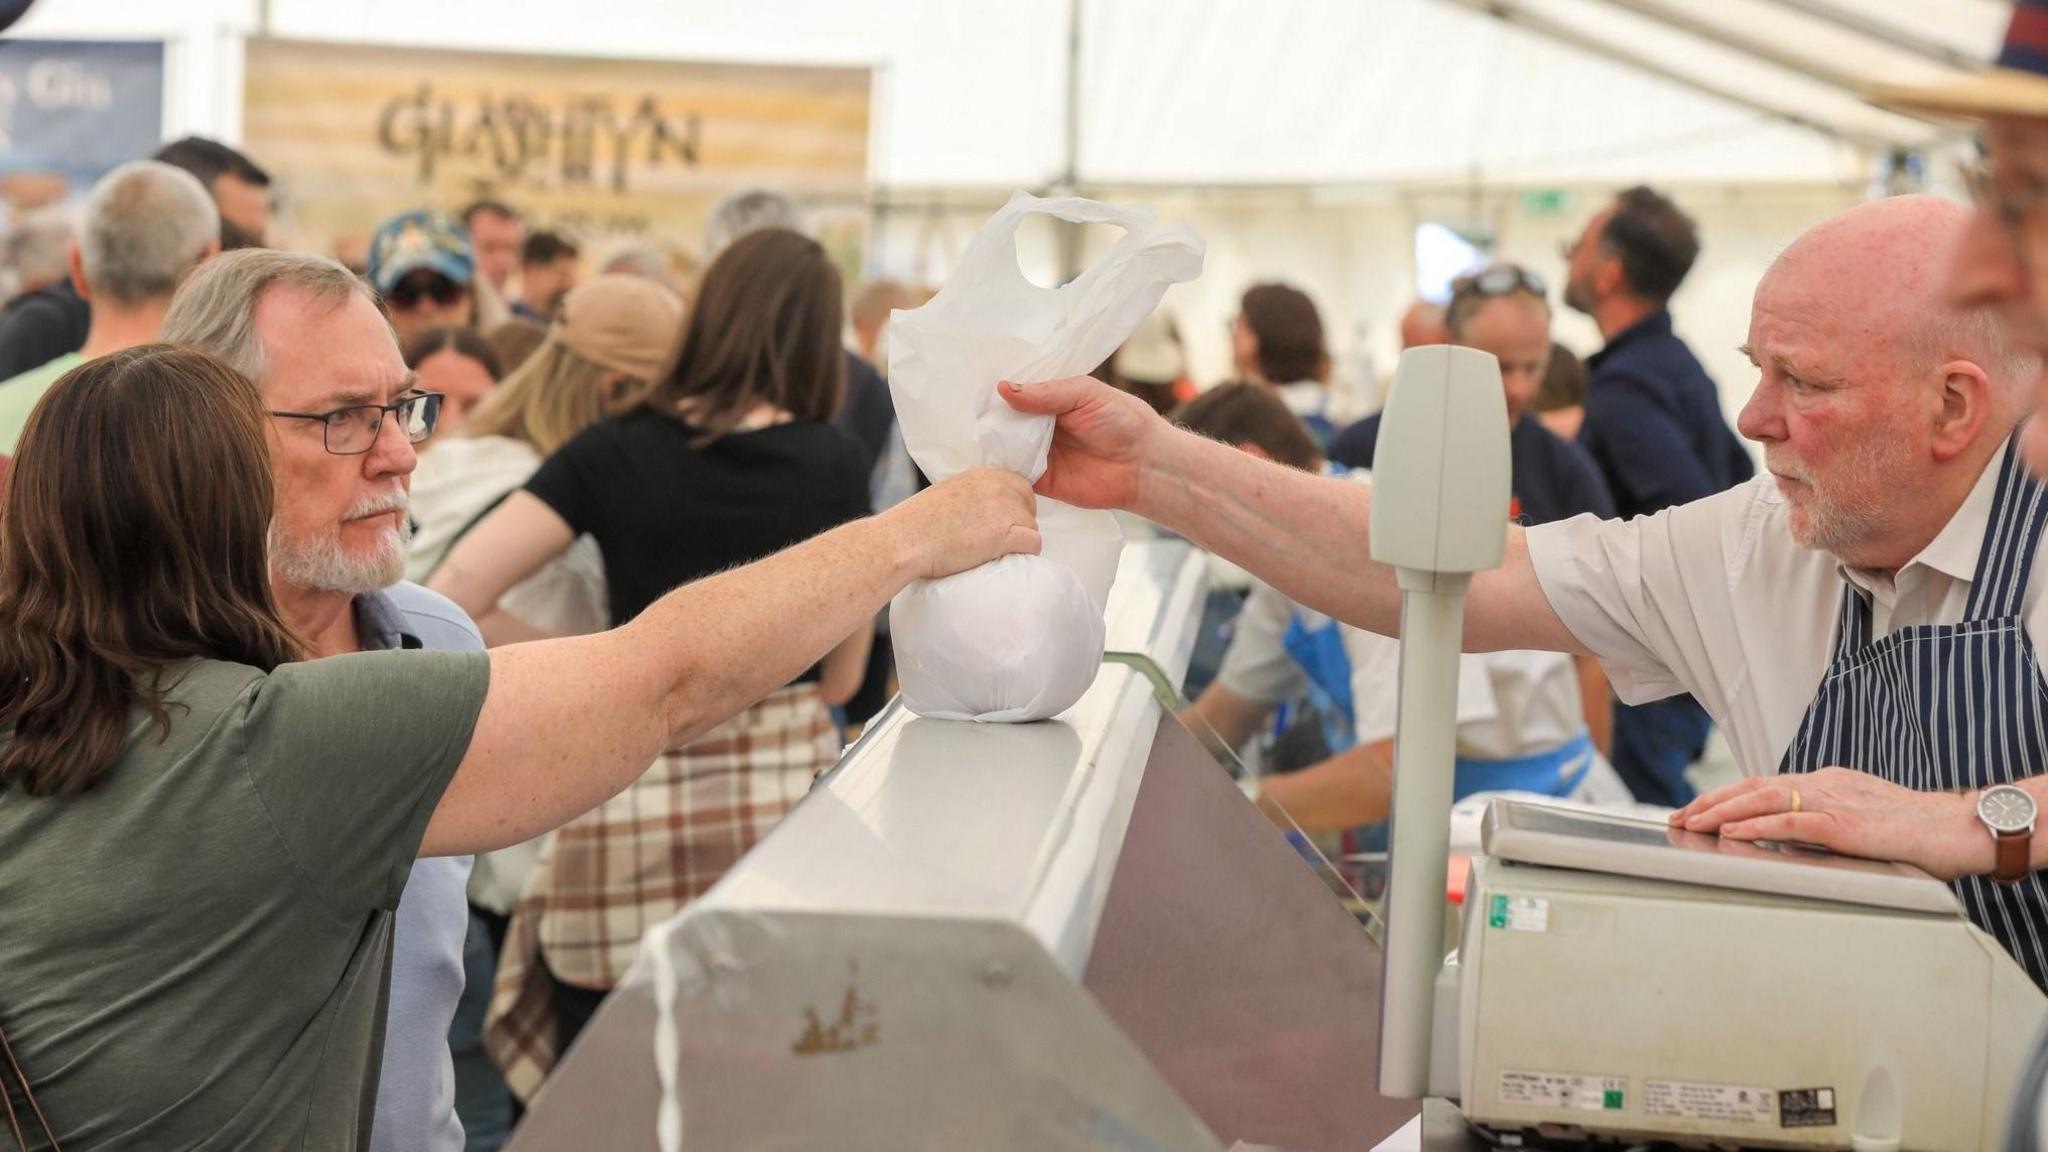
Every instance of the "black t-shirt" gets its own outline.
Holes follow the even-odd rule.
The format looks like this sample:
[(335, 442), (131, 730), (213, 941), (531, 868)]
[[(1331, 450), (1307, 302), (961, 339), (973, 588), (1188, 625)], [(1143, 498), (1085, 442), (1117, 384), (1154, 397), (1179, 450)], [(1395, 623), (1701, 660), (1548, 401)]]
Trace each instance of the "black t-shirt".
[(727, 435), (699, 448), (691, 443), (700, 434), (678, 418), (642, 409), (592, 425), (547, 459), (526, 486), (579, 533), (593, 536), (603, 556), (612, 620), (623, 625), (675, 587), (765, 557), (871, 511), (865, 450), (846, 430), (824, 423), (794, 422)]
[(846, 389), (843, 403), (834, 423), (851, 432), (862, 445), (867, 455), (871, 471), (886, 449), (895, 418), (893, 401), (887, 384), (873, 364), (849, 350), (845, 355), (846, 367)]

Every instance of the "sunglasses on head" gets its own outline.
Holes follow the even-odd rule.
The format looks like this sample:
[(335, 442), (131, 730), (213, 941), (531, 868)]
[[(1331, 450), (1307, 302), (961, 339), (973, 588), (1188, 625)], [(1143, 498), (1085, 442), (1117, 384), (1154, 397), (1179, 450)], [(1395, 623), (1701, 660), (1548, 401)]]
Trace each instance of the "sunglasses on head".
[(1476, 295), (1490, 297), (1505, 295), (1518, 291), (1525, 291), (1540, 298), (1547, 296), (1547, 285), (1541, 277), (1518, 266), (1509, 264), (1498, 264), (1469, 275), (1460, 277), (1452, 282), (1453, 295)]
[(394, 308), (409, 310), (419, 305), (422, 300), (430, 299), (440, 307), (450, 307), (460, 302), (467, 293), (467, 288), (435, 272), (415, 272), (404, 276), (386, 295), (386, 300)]

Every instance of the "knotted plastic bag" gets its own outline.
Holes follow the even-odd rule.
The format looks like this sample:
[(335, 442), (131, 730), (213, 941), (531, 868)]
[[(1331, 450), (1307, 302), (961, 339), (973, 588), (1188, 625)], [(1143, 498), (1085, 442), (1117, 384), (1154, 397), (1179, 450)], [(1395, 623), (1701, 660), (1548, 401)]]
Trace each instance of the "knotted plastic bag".
[[(1016, 412), (996, 392), (999, 381), (1040, 381), (1086, 374), (1107, 360), (1160, 301), (1168, 285), (1193, 279), (1201, 270), (1204, 245), (1189, 226), (1161, 224), (1148, 212), (1075, 198), (1042, 199), (1019, 193), (974, 236), (944, 287), (922, 308), (892, 314), (888, 338), (891, 389), (906, 449), (934, 482), (979, 467), (1007, 468), (1035, 481), (1044, 473), (1055, 425), (1051, 418)], [(904, 703), (913, 713), (943, 719), (1019, 722), (1055, 717), (1076, 702), (1096, 677), (1104, 649), (1104, 610), (1123, 541), (1112, 515), (1039, 500), (1042, 555), (1007, 557), (969, 572), (908, 587), (891, 604), (891, 627)], [(1014, 236), (1024, 217), (1043, 214), (1073, 222), (1118, 225), (1125, 233), (1103, 260), (1060, 289), (1031, 284), (1018, 265)]]

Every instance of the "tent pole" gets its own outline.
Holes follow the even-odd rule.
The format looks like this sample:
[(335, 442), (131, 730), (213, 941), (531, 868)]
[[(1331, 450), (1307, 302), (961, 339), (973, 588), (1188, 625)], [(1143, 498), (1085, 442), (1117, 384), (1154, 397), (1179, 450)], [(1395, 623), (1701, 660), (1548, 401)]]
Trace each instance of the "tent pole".
[[(1067, 83), (1063, 146), (1063, 165), (1057, 187), (1057, 194), (1070, 196), (1079, 194), (1078, 167), (1078, 149), (1081, 126), (1081, 40), (1082, 0), (1068, 0), (1069, 33), (1067, 48)], [(1081, 228), (1079, 224), (1068, 223), (1062, 226), (1060, 251), (1062, 283), (1071, 281), (1081, 273)]]

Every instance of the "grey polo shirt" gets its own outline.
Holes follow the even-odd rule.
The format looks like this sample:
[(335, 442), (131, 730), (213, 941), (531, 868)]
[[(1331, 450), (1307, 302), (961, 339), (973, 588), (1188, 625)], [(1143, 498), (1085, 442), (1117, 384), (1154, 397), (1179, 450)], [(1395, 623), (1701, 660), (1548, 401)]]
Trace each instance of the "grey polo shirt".
[[(371, 1144), (373, 1152), (461, 1152), (465, 1137), (454, 1107), (454, 1075), (447, 1034), (464, 986), (463, 950), (468, 918), (465, 892), (471, 866), (470, 856), (419, 859), (412, 867), (397, 913), (387, 1029)], [(473, 622), (453, 602), (418, 585), (407, 582), (356, 598), (354, 606), (362, 650), (420, 649), (438, 651), (482, 651), (485, 645)]]

